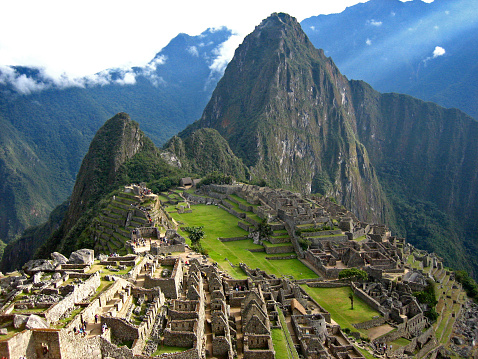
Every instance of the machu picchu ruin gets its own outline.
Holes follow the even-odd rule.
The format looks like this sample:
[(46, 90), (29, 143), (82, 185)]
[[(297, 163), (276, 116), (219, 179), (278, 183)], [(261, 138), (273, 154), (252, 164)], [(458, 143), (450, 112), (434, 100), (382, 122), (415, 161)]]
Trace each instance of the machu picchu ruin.
[[(230, 185), (197, 185), (191, 179), (185, 186), (155, 194), (143, 185), (125, 186), (91, 223), (89, 232), (95, 244), (93, 249), (82, 249), (72, 252), (68, 258), (56, 252), (48, 259), (30, 260), (21, 270), (0, 276), (0, 356), (8, 358), (161, 358), (165, 359), (222, 358), (266, 359), (281, 358), (347, 358), (396, 357), (439, 358), (449, 356), (451, 351), (467, 356), (475, 355), (477, 307), (467, 297), (461, 286), (436, 254), (419, 250), (401, 238), (394, 237), (386, 226), (359, 221), (354, 214), (325, 197), (307, 197), (288, 191), (238, 183)], [(207, 230), (201, 254), (187, 238), (187, 218), (203, 221)], [(224, 226), (224, 235), (211, 238), (209, 230), (225, 217), (229, 220)], [(366, 277), (340, 275), (347, 269), (362, 271)], [(432, 304), (423, 299), (431, 291), (436, 299)]]

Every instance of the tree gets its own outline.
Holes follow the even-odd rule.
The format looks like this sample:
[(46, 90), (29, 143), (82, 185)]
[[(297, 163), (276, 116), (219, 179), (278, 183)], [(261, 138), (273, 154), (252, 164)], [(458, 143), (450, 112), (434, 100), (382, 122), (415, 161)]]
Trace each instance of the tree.
[(351, 302), (351, 310), (352, 310), (354, 309), (353, 304), (354, 302), (354, 298), (353, 293), (350, 293), (349, 296), (349, 298)]
[(256, 229), (256, 230), (254, 231), (259, 233), (259, 238), (262, 239), (268, 239), (273, 233), (271, 226), (268, 224), (266, 219), (263, 219), (259, 224)]
[(185, 227), (184, 230), (188, 233), (188, 237), (193, 245), (197, 245), (200, 241), (205, 235), (204, 228), (203, 226), (196, 226), (194, 227)]
[(358, 279), (367, 280), (368, 276), (368, 274), (363, 270), (356, 268), (346, 268), (348, 269), (343, 269), (339, 274), (339, 279)]

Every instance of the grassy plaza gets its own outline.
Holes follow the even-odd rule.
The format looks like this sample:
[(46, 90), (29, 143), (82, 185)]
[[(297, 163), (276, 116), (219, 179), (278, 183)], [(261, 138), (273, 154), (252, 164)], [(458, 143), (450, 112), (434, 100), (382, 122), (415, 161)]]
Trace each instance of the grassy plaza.
[[(295, 279), (317, 278), (316, 274), (297, 259), (277, 260), (267, 260), (266, 257), (272, 257), (275, 255), (268, 255), (264, 252), (251, 252), (247, 249), (257, 249), (263, 246), (253, 243), (251, 239), (229, 242), (220, 242), (218, 238), (238, 237), (247, 236), (248, 233), (237, 225), (239, 219), (224, 210), (212, 205), (203, 205), (199, 204), (191, 206), (192, 213), (185, 213), (181, 214), (170, 212), (171, 216), (177, 221), (180, 227), (187, 226), (204, 226), (205, 236), (201, 241), (202, 246), (208, 251), (208, 255), (222, 268), (235, 278), (242, 279), (247, 278), (240, 268), (231, 266), (228, 261), (236, 265), (242, 262), (246, 264), (253, 269), (259, 268), (265, 271), (269, 274), (273, 274), (279, 277), (284, 275), (291, 276)], [(187, 238), (187, 233), (179, 231), (181, 235)]]

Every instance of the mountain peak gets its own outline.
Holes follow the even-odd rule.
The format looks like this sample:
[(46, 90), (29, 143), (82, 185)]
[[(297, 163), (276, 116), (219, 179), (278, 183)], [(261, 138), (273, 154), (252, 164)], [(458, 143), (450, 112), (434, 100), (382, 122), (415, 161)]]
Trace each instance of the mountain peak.
[(296, 19), (284, 13), (274, 13), (258, 25), (236, 50), (235, 55), (217, 86), (200, 120), (181, 133), (181, 137), (191, 134), (195, 129), (207, 127), (216, 129), (228, 142), (234, 153), (250, 167), (253, 177), (264, 179), (273, 186), (283, 187), (305, 193), (316, 192), (335, 197), (358, 213), (360, 217), (377, 220), (384, 209), (384, 198), (379, 184), (368, 158), (367, 151), (358, 141), (356, 135), (356, 123), (349, 84), (346, 78), (340, 74), (334, 63), (312, 45)]
[(139, 128), (138, 124), (132, 120), (128, 114), (122, 112), (117, 114), (107, 121), (98, 131), (92, 141), (80, 168), (71, 198), (68, 213), (66, 227), (67, 229), (71, 228), (87, 208), (102, 195), (110, 190), (111, 185), (115, 183), (116, 178), (116, 174), (121, 165), (136, 154), (146, 145), (150, 143), (150, 141)]

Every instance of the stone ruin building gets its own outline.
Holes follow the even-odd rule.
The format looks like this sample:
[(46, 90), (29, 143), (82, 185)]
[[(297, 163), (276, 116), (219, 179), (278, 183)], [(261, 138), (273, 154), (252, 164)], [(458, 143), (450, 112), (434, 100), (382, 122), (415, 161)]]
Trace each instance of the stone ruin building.
[[(68, 258), (53, 252), (51, 260), (37, 260), (27, 263), (19, 275), (8, 275), (0, 278), (0, 356), (10, 358), (160, 358), (189, 359), (211, 357), (232, 359), (236, 357), (273, 359), (275, 355), (271, 331), (286, 327), (291, 334), (289, 348), (307, 358), (363, 358), (356, 342), (343, 332), (330, 316), (299, 284), (314, 286), (350, 286), (354, 294), (380, 313), (379, 317), (355, 325), (357, 330), (371, 328), (388, 323), (395, 329), (372, 341), (371, 347), (376, 355), (382, 355), (387, 344), (398, 338), (408, 338), (410, 344), (396, 351), (388, 351), (387, 355), (423, 355), (433, 353), (435, 357), (441, 353), (434, 331), (424, 313), (427, 308), (417, 302), (412, 292), (424, 289), (431, 274), (410, 267), (404, 258), (412, 253), (420, 268), (430, 267), (443, 271), (441, 260), (433, 254), (417, 251), (402, 239), (393, 237), (385, 226), (363, 223), (339, 206), (323, 201), (311, 201), (291, 192), (246, 185), (232, 186), (211, 185), (202, 187), (202, 197), (184, 193), (188, 201), (215, 204), (238, 216), (240, 225), (252, 233), (258, 221), (246, 219), (231, 203), (232, 193), (249, 203), (236, 203), (237, 207), (252, 211), (267, 221), (278, 235), (267, 239), (258, 238), (266, 253), (274, 250), (273, 242), (279, 242), (318, 274), (318, 278), (300, 281), (272, 276), (258, 268), (252, 269), (244, 264), (239, 264), (248, 279), (235, 279), (199, 254), (191, 252), (181, 258), (167, 253), (186, 251), (185, 241), (166, 219), (162, 220), (167, 230), (163, 238), (156, 227), (139, 226), (131, 234), (131, 240), (142, 237), (163, 239), (150, 246), (148, 251), (119, 256), (94, 255), (93, 250), (79, 250)], [(351, 267), (364, 269), (370, 277), (367, 281), (340, 282), (336, 279), (342, 269)], [(172, 353), (159, 353), (162, 347), (181, 348)], [(86, 334), (78, 333), (86, 321)]]

